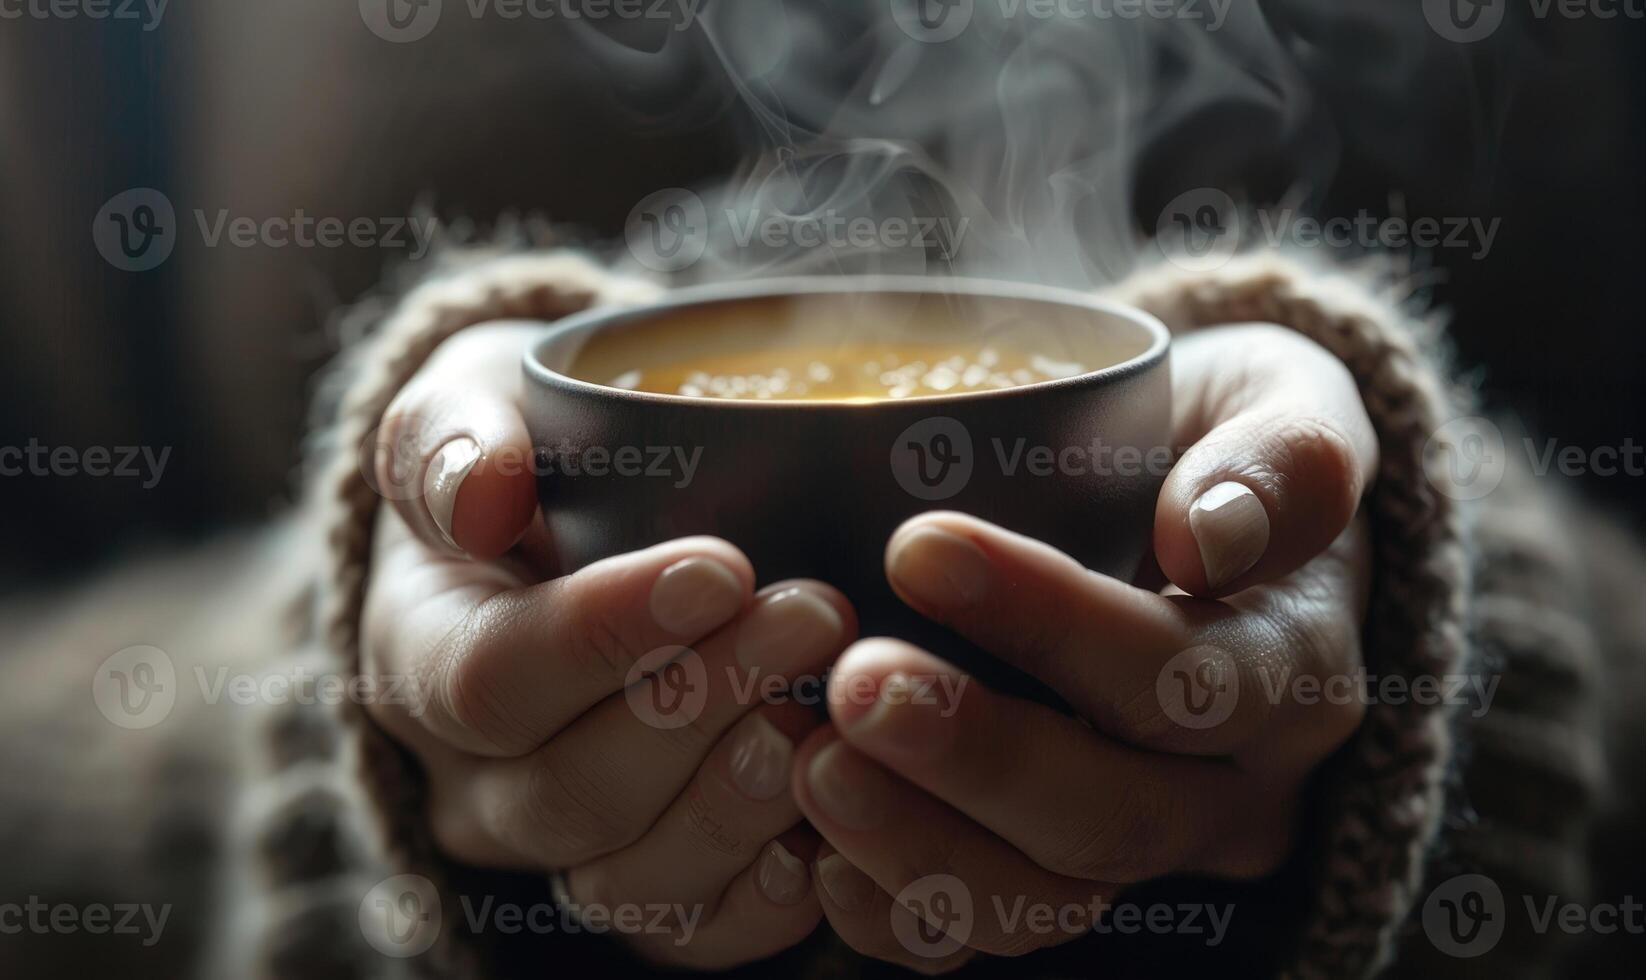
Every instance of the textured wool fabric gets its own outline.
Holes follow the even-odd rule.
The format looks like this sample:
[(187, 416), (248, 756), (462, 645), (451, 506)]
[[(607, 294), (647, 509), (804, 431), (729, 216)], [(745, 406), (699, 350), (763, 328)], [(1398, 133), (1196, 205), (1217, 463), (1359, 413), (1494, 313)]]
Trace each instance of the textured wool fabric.
[[(323, 643), (351, 674), (358, 671), (359, 629), (379, 495), (366, 476), (370, 466), (360, 456), (392, 399), (441, 342), (466, 327), (498, 319), (532, 319), (550, 321), (594, 304), (634, 302), (656, 293), (656, 286), (604, 273), (576, 253), (560, 252), (495, 258), (432, 277), (409, 292), (342, 369), (350, 379), (340, 402), (329, 459), (308, 502), (325, 531), (327, 566), (318, 599), (317, 617)], [(382, 846), (374, 854), (377, 871), (412, 870), (440, 887), (451, 879), (450, 870), (435, 851), (424, 821), (420, 777), (412, 761), (355, 706), (345, 714), (350, 733), (340, 758), (357, 767), (364, 788), (373, 800)], [(456, 941), (457, 929), (443, 929), (437, 949), (398, 966), (435, 975), (464, 975), (475, 966)], [(291, 956), (295, 974), (304, 970), (299, 957)]]
[[(1577, 624), (1548, 617), (1519, 594), (1542, 580), (1496, 582), (1519, 565), (1494, 561), (1486, 581), (1500, 591), (1482, 596), (1476, 557), (1500, 558), (1517, 518), (1497, 521), (1489, 552), (1470, 544), (1471, 524), (1443, 468), (1425, 467), (1425, 453), (1445, 449), (1446, 423), (1472, 412), (1468, 396), (1449, 385), (1433, 322), (1408, 312), (1397, 293), (1373, 271), (1309, 268), (1275, 254), (1239, 255), (1215, 271), (1197, 272), (1166, 265), (1143, 271), (1109, 292), (1150, 311), (1178, 332), (1232, 322), (1265, 321), (1296, 329), (1340, 357), (1354, 375), (1381, 443), (1381, 468), (1366, 501), (1375, 541), (1376, 582), (1364, 640), (1368, 671), (1378, 676), (1445, 677), (1486, 669), (1504, 673), (1542, 657), (1544, 671), (1571, 678), (1577, 706), (1594, 661), (1592, 641)], [(1309, 921), (1300, 933), (1275, 939), (1290, 950), (1288, 976), (1369, 977), (1390, 963), (1403, 941), (1413, 942), (1409, 918), (1423, 900), (1426, 870), (1437, 855), (1459, 867), (1521, 867), (1520, 874), (1568, 894), (1578, 886), (1586, 796), (1572, 795), (1538, 826), (1501, 825), (1529, 838), (1491, 854), (1491, 837), (1468, 820), (1445, 820), (1470, 790), (1454, 762), (1458, 705), (1372, 704), (1358, 733), (1321, 773), (1313, 852), (1302, 857), (1310, 878)], [(438, 275), (404, 295), (378, 329), (351, 356), (327, 468), (314, 483), (309, 513), (325, 530), (326, 574), (318, 586), (319, 643), (344, 671), (357, 669), (361, 606), (378, 503), (357, 454), (390, 401), (439, 343), (467, 326), (502, 318), (552, 320), (589, 304), (640, 299), (655, 287), (613, 276), (569, 252), (485, 259)], [(259, 836), (271, 868), (287, 867), (284, 887), (315, 889), (314, 875), (363, 880), (399, 871), (420, 874), (440, 887), (475, 875), (440, 858), (423, 820), (422, 781), (414, 763), (355, 707), (346, 707), (347, 737), (324, 757), (330, 766), (355, 769), (376, 820), (368, 833), (350, 815), (316, 816), (317, 809), (350, 810), (361, 802), (352, 790), (287, 801)], [(1585, 790), (1601, 781), (1599, 752), (1583, 733), (1538, 726), (1549, 712), (1509, 708), (1472, 734), (1474, 762), (1561, 775)], [(380, 975), (389, 966), (428, 976), (467, 975), (478, 968), (454, 928), (446, 928), (435, 951), (407, 962), (366, 958), (355, 975)], [(356, 827), (351, 860), (292, 870), (288, 845), (307, 825)], [(268, 934), (288, 937), (275, 951), (272, 976), (303, 973), (300, 938), (325, 935), (321, 916), (302, 931), (293, 923), (271, 922)], [(306, 726), (290, 721), (273, 731), (271, 758), (292, 760), (289, 744)], [(1478, 508), (1536, 510), (1542, 502), (1506, 491)], [(1553, 634), (1543, 642), (1523, 642), (1528, 621)], [(1560, 562), (1562, 553), (1539, 542), (1533, 549), (1542, 560)], [(1439, 849), (1443, 830), (1456, 831), (1461, 843)], [(1546, 869), (1528, 867), (1528, 855), (1545, 855)], [(1570, 588), (1549, 600), (1554, 607), (1570, 598)]]
[[(1457, 505), (1426, 469), (1423, 458), (1433, 436), (1454, 419), (1468, 415), (1460, 396), (1443, 383), (1431, 324), (1403, 314), (1395, 303), (1374, 299), (1363, 281), (1321, 270), (1312, 272), (1270, 253), (1241, 256), (1208, 273), (1162, 265), (1122, 284), (1115, 295), (1158, 315), (1174, 331), (1245, 321), (1271, 322), (1297, 330), (1338, 356), (1351, 370), (1379, 439), (1380, 469), (1367, 501), (1375, 553), (1376, 583), (1365, 636), (1365, 664), (1371, 676), (1445, 677), (1465, 670), (1470, 567)], [(1329, 827), (1323, 839), (1314, 912), (1294, 967), (1299, 976), (1361, 976), (1382, 966), (1391, 952), (1394, 930), (1412, 906), (1422, 879), (1423, 860), (1444, 811), (1444, 787), (1451, 741), (1444, 705), (1372, 704), (1348, 751), (1334, 761), (1326, 803)]]
[[(1, 902), (36, 895), (54, 902), (163, 904), (171, 913), (162, 942), (143, 948), (130, 936), (47, 933), (3, 936), (0, 975), (256, 978), (540, 977), (625, 968), (626, 946), (601, 936), (473, 934), (464, 898), (531, 905), (552, 900), (546, 875), (485, 872), (442, 860), (427, 832), (421, 771), (350, 702), (202, 700), (195, 677), (353, 674), (377, 497), (365, 480), (360, 451), (391, 398), (445, 337), (494, 317), (551, 319), (592, 303), (627, 303), (656, 294), (657, 285), (616, 277), (572, 253), (510, 255), (478, 250), (454, 253), (399, 296), (358, 313), (359, 339), (322, 391), (326, 425), (302, 507), (268, 528), (164, 559), (126, 563), (64, 594), (27, 596), (0, 607), (9, 647), (0, 662)], [(1646, 790), (1646, 603), (1646, 564), (1633, 537), (1518, 461), (1490, 494), (1462, 493), (1424, 463), (1427, 438), (1470, 403), (1447, 385), (1433, 325), (1407, 312), (1395, 282), (1370, 268), (1338, 272), (1258, 253), (1201, 274), (1166, 265), (1140, 273), (1113, 293), (1155, 311), (1177, 331), (1252, 318), (1290, 325), (1339, 354), (1355, 375), (1381, 439), (1382, 471), (1367, 500), (1378, 560), (1364, 653), (1370, 669), (1410, 677), (1461, 672), (1497, 684), (1490, 708), (1375, 705), (1354, 739), (1317, 774), (1295, 867), (1261, 883), (1176, 882), (1179, 897), (1236, 904), (1230, 942), (1211, 950), (1170, 935), (1141, 949), (1092, 936), (1018, 960), (974, 959), (967, 976), (1217, 975), (1372, 976), (1516, 978), (1631, 975), (1638, 935), (1534, 929), (1525, 909), (1569, 900), (1591, 908), (1646, 896), (1646, 845), (1639, 831)], [(136, 642), (164, 649), (177, 673), (177, 708), (152, 728), (126, 730), (88, 695), (103, 658)], [(1424, 911), (1457, 875), (1484, 875), (1500, 890), (1511, 928), (1483, 954), (1462, 960), (1440, 950)], [(427, 952), (385, 936), (373, 902), (396, 896), (398, 874), (438, 891), (440, 917)], [(886, 975), (823, 930), (755, 972), (800, 978)]]

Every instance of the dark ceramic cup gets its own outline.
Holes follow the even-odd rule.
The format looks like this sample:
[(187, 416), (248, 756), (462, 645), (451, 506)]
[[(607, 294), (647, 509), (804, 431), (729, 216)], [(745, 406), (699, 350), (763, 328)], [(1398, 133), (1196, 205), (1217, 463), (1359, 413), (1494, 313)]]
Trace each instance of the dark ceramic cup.
[[(911, 611), (893, 595), (884, 575), (883, 554), (889, 535), (908, 517), (937, 508), (959, 510), (1049, 543), (1103, 574), (1130, 579), (1148, 550), (1158, 489), (1170, 464), (1168, 333), (1148, 314), (1076, 292), (978, 280), (874, 277), (765, 280), (681, 290), (647, 306), (594, 309), (555, 324), (525, 357), (527, 423), (534, 442), (541, 506), (564, 569), (694, 533), (722, 536), (747, 553), (762, 583), (795, 576), (820, 579), (841, 589), (857, 606), (864, 635), (894, 635), (918, 643), (1005, 691), (1045, 698), (1039, 686)], [(727, 400), (638, 392), (611, 384), (631, 370), (765, 349), (865, 342), (958, 342), (1011, 349), (1095, 368), (1077, 376), (985, 392), (871, 401)]]

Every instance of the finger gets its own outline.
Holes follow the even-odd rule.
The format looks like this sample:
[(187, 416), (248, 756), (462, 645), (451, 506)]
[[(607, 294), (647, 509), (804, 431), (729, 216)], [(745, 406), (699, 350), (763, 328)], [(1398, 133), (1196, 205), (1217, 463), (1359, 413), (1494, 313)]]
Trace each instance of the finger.
[(1364, 522), (1356, 522), (1322, 557), (1267, 588), (1250, 590), (1220, 602), (1157, 595), (1092, 572), (1049, 546), (964, 515), (936, 512), (912, 519), (894, 533), (888, 547), (887, 572), (895, 590), (918, 611), (948, 625), (987, 650), (1041, 679), (1100, 731), (1135, 747), (1182, 754), (1228, 756), (1276, 769), (1311, 761), (1321, 742), (1339, 743), (1359, 720), (1354, 713), (1306, 709), (1278, 695), (1295, 678), (1344, 672), (1359, 662), (1358, 625), (1362, 619), (1369, 570), (1364, 559)]
[(758, 861), (766, 861), (765, 874), (759, 881), (772, 903), (796, 905), (810, 887), (805, 869), (786, 860), (789, 852), (769, 853), (772, 840), (801, 820), (788, 786), (794, 747), (818, 722), (812, 711), (791, 701), (753, 710), (727, 732), (683, 791), (642, 838), (629, 846), (571, 870), (567, 877), (570, 888), (577, 896), (619, 896), (649, 904), (715, 904), (733, 879)]
[[(1180, 598), (1196, 622), (1197, 645), (1173, 658), (1156, 682), (1161, 707), (1191, 742), (1227, 743), (1231, 759), (1249, 772), (1307, 774), (1348, 739), (1359, 726), (1367, 705), (1361, 635), (1372, 584), (1368, 521), (1361, 514), (1323, 554), (1296, 571), (1265, 586), (1248, 589), (1218, 602)], [(1227, 724), (1246, 731), (1218, 732)]]
[(519, 408), (522, 381), (519, 361), (529, 342), (542, 333), (539, 325), (513, 324), (477, 327), (461, 333), (441, 345), (418, 374), (393, 400), (377, 432), (374, 459), (376, 486), (390, 501), (403, 520), (426, 544), (491, 560), (507, 551), (529, 527), (537, 508), (530, 439)]
[(821, 919), (821, 910), (810, 879), (808, 863), (817, 846), (815, 834), (801, 827), (766, 843), (755, 863), (743, 870), (726, 888), (717, 906), (705, 913), (701, 925), (691, 937), (680, 934), (660, 942), (649, 937), (639, 945), (643, 955), (672, 966), (697, 970), (723, 970), (771, 956), (791, 947), (810, 935)]
[(1223, 595), (1291, 573), (1321, 552), (1348, 526), (1377, 467), (1377, 439), (1353, 378), (1341, 361), (1307, 338), (1275, 326), (1230, 327), (1183, 340), (1174, 351), (1175, 389), (1192, 393), (1178, 408), (1180, 441), (1194, 442), (1169, 473), (1158, 499), (1154, 533), (1155, 555), (1164, 573), (1183, 590), (1194, 595)]
[[(961, 944), (999, 955), (1012, 955), (1075, 936), (1038, 936), (1021, 921), (1009, 922), (993, 914), (997, 900), (1010, 908), (1020, 899), (1034, 903), (1090, 905), (1094, 899), (1113, 897), (1114, 886), (1064, 877), (1043, 869), (1005, 841), (850, 747), (829, 727), (815, 733), (800, 747), (795, 764), (795, 795), (805, 816), (825, 839), (884, 890), (957, 945), (949, 946), (933, 937), (934, 948), (950, 953)], [(924, 904), (922, 891), (935, 885), (945, 889), (942, 904)], [(969, 907), (976, 913), (956, 918), (948, 914)]]
[(1178, 602), (1093, 572), (1049, 546), (966, 515), (936, 511), (909, 520), (893, 534), (887, 546), (886, 571), (894, 590), (917, 611), (949, 626), (982, 647), (1044, 682), (1100, 730), (1138, 746), (1201, 754), (1223, 754), (1262, 727), (1259, 703), (1242, 705), (1247, 714), (1199, 737), (1164, 718), (1155, 691), (1160, 672), (1179, 652), (1196, 645), (1192, 619)]
[[(825, 843), (811, 872), (822, 908), (833, 930), (852, 950), (872, 959), (897, 964), (927, 975), (940, 975), (962, 967), (977, 954), (970, 946), (946, 949), (954, 943), (937, 941), (933, 931), (834, 848)], [(920, 941), (923, 936), (935, 939), (930, 945)], [(903, 937), (917, 937), (910, 943)]]
[(416, 715), (401, 705), (373, 704), (373, 715), (395, 735), (421, 725), (452, 745), (483, 756), (514, 756), (530, 752), (591, 706), (624, 687), (636, 660), (665, 645), (693, 642), (732, 619), (751, 599), (754, 573), (747, 559), (734, 546), (714, 538), (687, 538), (598, 562), (564, 578), (519, 589), (500, 571), (487, 564), (438, 558), (414, 541), (394, 551), (376, 571), (366, 608), (364, 672), (384, 678), (414, 678), (420, 695)]
[(522, 860), (548, 868), (574, 867), (627, 846), (642, 837), (689, 782), (720, 737), (758, 701), (781, 695), (785, 680), (823, 670), (855, 636), (856, 621), (849, 603), (835, 590), (816, 582), (793, 582), (770, 586), (743, 616), (691, 649), (672, 648), (679, 672), (659, 668), (595, 706), (531, 756), (477, 766), (468, 793), (480, 830), (496, 847), (485, 862), (518, 865)]
[(1141, 751), (1119, 744), (1064, 714), (1029, 701), (1007, 697), (975, 683), (951, 665), (899, 640), (871, 639), (853, 645), (831, 673), (830, 716), (843, 739), (857, 750), (991, 831), (1051, 873), (1084, 880), (1134, 882), (1181, 872), (1228, 874), (1235, 869), (1260, 874), (1276, 868), (1290, 845), (1290, 778), (1267, 780), (1241, 771), (1227, 761)]

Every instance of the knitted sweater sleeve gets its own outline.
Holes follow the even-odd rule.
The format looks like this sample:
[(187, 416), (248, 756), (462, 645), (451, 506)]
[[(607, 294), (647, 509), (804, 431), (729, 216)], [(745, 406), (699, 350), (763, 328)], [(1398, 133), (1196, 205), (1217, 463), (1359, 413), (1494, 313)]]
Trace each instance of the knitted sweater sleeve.
[[(258, 871), (272, 893), (260, 958), (266, 976), (306, 976), (318, 947), (338, 977), (482, 976), (488, 951), (465, 921), (464, 895), (529, 907), (552, 900), (545, 878), (480, 873), (445, 860), (434, 844), (425, 819), (424, 782), (415, 761), (376, 726), (358, 704), (346, 703), (323, 717), (310, 705), (266, 725), (268, 780), (277, 783), (318, 764), (342, 772), (342, 781), (256, 818), (254, 850), (264, 856)], [(361, 619), (380, 498), (367, 474), (371, 440), (390, 402), (442, 342), (470, 326), (501, 319), (553, 321), (591, 305), (633, 303), (656, 292), (653, 284), (608, 273), (577, 252), (561, 251), (505, 255), (456, 253), (386, 308), (364, 309), (365, 336), (346, 352), (330, 379), (336, 405), (319, 436), (318, 465), (306, 488), (304, 524), (320, 534), (320, 577), (314, 592), (312, 648), (344, 675), (358, 675)], [(315, 850), (317, 840), (340, 857), (313, 868), (294, 863), (293, 855)], [(373, 913), (373, 907), (404, 907), (405, 922)], [(300, 897), (318, 893), (340, 896), (324, 908)]]
[[(1382, 290), (1374, 276), (1305, 266), (1275, 255), (1259, 253), (1234, 258), (1215, 271), (1193, 272), (1166, 265), (1141, 271), (1109, 291), (1159, 316), (1174, 332), (1249, 320), (1295, 328), (1341, 358), (1355, 378), (1380, 441), (1381, 469), (1365, 503), (1374, 529), (1376, 584), (1365, 633), (1367, 671), (1378, 676), (1450, 678), (1481, 667), (1473, 635), (1476, 553), (1470, 543), (1470, 487), (1457, 485), (1455, 469), (1431, 464), (1468, 431), (1456, 421), (1472, 414), (1467, 397), (1448, 383), (1431, 321), (1407, 311), (1393, 289)], [(1311, 836), (1309, 916), (1301, 933), (1292, 937), (1291, 976), (1368, 977), (1393, 961), (1427, 895), (1426, 873), (1449, 826), (1446, 816), (1456, 797), (1458, 704), (1410, 701), (1372, 705), (1352, 741), (1321, 774), (1320, 825)], [(377, 500), (358, 464), (358, 450), (391, 399), (440, 342), (467, 326), (498, 318), (553, 319), (589, 304), (635, 298), (651, 287), (617, 278), (570, 254), (552, 253), (492, 259), (425, 282), (401, 300), (355, 357), (332, 436), (334, 452), (309, 501), (327, 530), (319, 641), (344, 671), (358, 661), (359, 623)], [(346, 759), (359, 773), (358, 787), (375, 829), (369, 848), (381, 871), (414, 874), (437, 889), (466, 872), (441, 860), (424, 822), (421, 777), (410, 760), (359, 711), (345, 706)], [(456, 929), (447, 928), (414, 973), (468, 973)]]
[[(1640, 630), (1621, 626), (1605, 641), (1591, 625), (1615, 621), (1626, 604), (1595, 602), (1606, 584), (1640, 577), (1639, 551), (1584, 526), (1595, 520), (1532, 475), (1511, 428), (1478, 416), (1470, 393), (1450, 384), (1436, 322), (1404, 309), (1392, 282), (1372, 270), (1322, 269), (1267, 253), (1252, 253), (1205, 273), (1162, 266), (1137, 274), (1114, 290), (1117, 296), (1158, 314), (1175, 332), (1238, 321), (1268, 321), (1298, 330), (1338, 356), (1351, 370), (1380, 442), (1380, 469), (1364, 503), (1373, 528), (1375, 580), (1363, 641), (1367, 675), (1380, 679), (1438, 682), (1442, 698), (1372, 699), (1360, 730), (1322, 772), (1307, 873), (1306, 924), (1291, 944), (1288, 975), (1300, 977), (1435, 976), (1529, 977), (1550, 975), (1568, 951), (1564, 938), (1527, 920), (1527, 903), (1581, 901), (1589, 891), (1588, 841), (1608, 787), (1605, 744), (1617, 736), (1604, 711), (1602, 676), (1640, 679)], [(1582, 552), (1582, 537), (1612, 539), (1612, 569), (1597, 569), (1599, 547)], [(1453, 920), (1473, 908), (1479, 923)]]

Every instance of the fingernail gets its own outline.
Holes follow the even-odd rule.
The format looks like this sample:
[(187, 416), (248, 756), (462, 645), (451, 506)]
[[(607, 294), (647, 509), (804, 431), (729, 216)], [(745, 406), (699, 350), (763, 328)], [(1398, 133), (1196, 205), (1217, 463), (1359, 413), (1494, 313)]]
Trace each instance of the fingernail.
[(844, 623), (833, 605), (813, 592), (801, 587), (794, 587), (763, 597), (738, 625), (735, 646), (736, 657), (743, 666), (750, 668), (762, 667), (776, 670), (813, 663), (828, 656), (843, 640)]
[(786, 906), (797, 904), (805, 898), (809, 888), (809, 876), (804, 864), (779, 842), (773, 840), (764, 851), (757, 872), (757, 883), (766, 897), (776, 904)]
[(846, 827), (858, 830), (873, 830), (881, 823), (880, 802), (872, 789), (852, 780), (849, 771), (853, 764), (848, 755), (852, 750), (843, 742), (834, 742), (819, 751), (813, 758), (807, 772), (808, 786), (815, 801), (827, 816)]
[(676, 562), (661, 573), (652, 590), (649, 605), (654, 619), (662, 629), (678, 636), (695, 638), (724, 623), (737, 613), (743, 604), (743, 585), (735, 574), (723, 564), (710, 558), (696, 556)]
[(1268, 517), (1261, 501), (1252, 490), (1240, 483), (1229, 481), (1218, 484), (1205, 492), (1192, 504), (1189, 513), (1189, 523), (1203, 559), (1208, 587), (1219, 588), (1251, 569), (1263, 555), (1269, 542), (1270, 528)]
[(987, 593), (989, 578), (988, 559), (973, 542), (928, 524), (894, 540), (888, 558), (888, 574), (899, 586), (926, 604), (941, 608), (958, 608), (974, 604)]
[(775, 799), (787, 788), (792, 757), (792, 743), (764, 718), (756, 715), (746, 725), (731, 755), (730, 768), (733, 781), (739, 790), (752, 800), (765, 801)]
[(872, 879), (852, 864), (837, 851), (821, 859), (817, 864), (817, 876), (824, 890), (835, 905), (846, 911), (854, 911), (868, 906), (873, 900), (876, 885)]
[(436, 526), (445, 541), (454, 548), (459, 547), (453, 538), (452, 527), (456, 500), (463, 481), (480, 459), (480, 451), (476, 441), (467, 437), (458, 437), (446, 443), (431, 460), (425, 479), (425, 503)]

